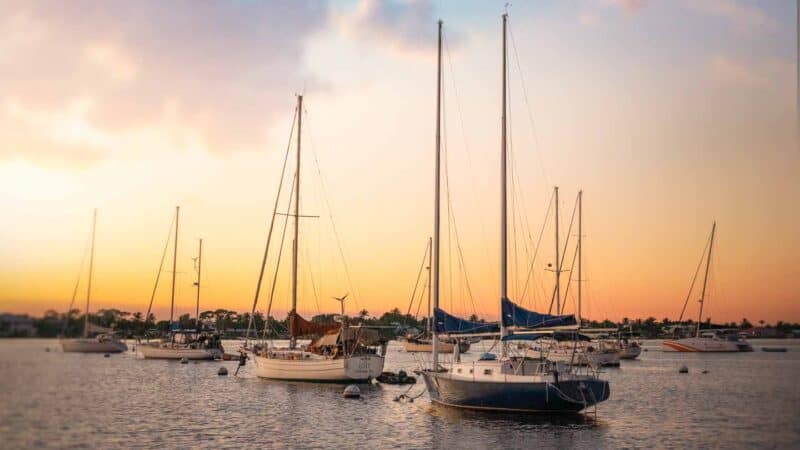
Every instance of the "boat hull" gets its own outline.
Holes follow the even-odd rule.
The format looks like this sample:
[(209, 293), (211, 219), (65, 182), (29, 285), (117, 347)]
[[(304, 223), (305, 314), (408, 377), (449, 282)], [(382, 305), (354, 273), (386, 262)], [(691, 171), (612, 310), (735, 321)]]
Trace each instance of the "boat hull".
[(642, 351), (640, 346), (623, 346), (619, 351), (619, 358), (626, 360), (632, 360), (638, 358)]
[(423, 377), (431, 400), (435, 403), (452, 407), (491, 411), (502, 411), (536, 413), (577, 413), (609, 398), (610, 392), (608, 381), (596, 379), (572, 379), (552, 383), (547, 381), (515, 383), (492, 381), (480, 381), (456, 378), (445, 374), (425, 371)]
[(746, 341), (734, 341), (718, 339), (702, 338), (688, 338), (673, 340), (665, 340), (662, 344), (663, 351), (668, 352), (739, 352), (752, 351), (752, 347)]
[(77, 339), (60, 339), (60, 342), (63, 352), (88, 353), (119, 353), (127, 351), (128, 347), (124, 342), (116, 340), (106, 341), (100, 341), (96, 339), (88, 338), (81, 338)]
[(179, 360), (183, 359), (194, 360), (208, 360), (221, 359), (224, 353), (222, 349), (196, 349), (180, 347), (165, 347), (143, 344), (137, 348), (142, 357), (146, 359), (156, 359)]
[[(419, 342), (409, 341), (405, 340), (403, 344), (404, 351), (411, 353), (417, 352), (424, 353), (431, 353), (433, 345), (429, 342)], [(439, 353), (453, 353), (455, 346), (455, 344), (448, 342), (443, 342), (439, 341)], [(469, 351), (471, 345), (469, 341), (464, 340), (458, 342), (460, 353), (465, 353)]]
[[(617, 352), (603, 351), (605, 352), (588, 352), (581, 350), (573, 353), (570, 349), (554, 349), (545, 353), (545, 357), (549, 360), (555, 362), (559, 362), (575, 366), (616, 367), (620, 365), (620, 354)], [(535, 359), (539, 357), (541, 353), (540, 351), (531, 349), (526, 352), (527, 356)]]
[(377, 355), (358, 355), (358, 356), (335, 358), (291, 359), (269, 358), (261, 356), (253, 356), (255, 364), (255, 374), (261, 378), (284, 380), (320, 382), (342, 382), (365, 381), (379, 376), (383, 372), (384, 358)]

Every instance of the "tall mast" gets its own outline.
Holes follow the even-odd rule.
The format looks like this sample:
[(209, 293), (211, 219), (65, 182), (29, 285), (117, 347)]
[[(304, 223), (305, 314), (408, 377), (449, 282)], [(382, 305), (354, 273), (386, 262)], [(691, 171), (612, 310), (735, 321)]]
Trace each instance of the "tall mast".
[(434, 232), (432, 244), (433, 264), (432, 268), (433, 288), (433, 310), (431, 316), (433, 367), (433, 371), (438, 371), (438, 350), (439, 348), (436, 327), (433, 323), (435, 320), (435, 311), (439, 306), (439, 296), (440, 292), (439, 279), (440, 251), (440, 178), (441, 134), (441, 96), (442, 74), (442, 33), (443, 21), (439, 19), (438, 24), (437, 74), (436, 103), (435, 159), (435, 169)]
[[(300, 178), (301, 160), (302, 112), (303, 114), (302, 104), (303, 96), (298, 94), (298, 130), (297, 141), (295, 186), (294, 223), (293, 255), (292, 264), (292, 310), (296, 315), (297, 299), (298, 258), (299, 243), (300, 197)], [(296, 337), (291, 335), (290, 344), (290, 348), (294, 348), (296, 343)]]
[[(503, 13), (502, 18), (502, 101), (501, 124), (501, 241), (500, 245), (501, 249), (501, 257), (500, 292), (501, 296), (500, 309), (500, 321), (501, 337), (507, 335), (507, 330), (503, 324), (502, 315), (502, 301), (507, 298), (507, 230), (507, 125), (506, 121), (507, 99), (507, 88), (506, 84), (507, 78), (506, 32), (507, 28), (507, 13)], [(506, 352), (504, 345), (501, 353), (505, 356)]]
[(178, 239), (179, 217), (179, 213), (180, 207), (176, 205), (175, 230), (174, 245), (172, 275), (171, 300), (170, 319), (170, 330), (172, 327), (174, 316), (175, 285), (176, 281), (176, 267), (177, 257)]
[(431, 273), (432, 267), (432, 238), (429, 237), (428, 248), (428, 265), (427, 269), (428, 273), (428, 283), (427, 310), (428, 312), (427, 329), (429, 335), (432, 331), (432, 322), (433, 312), (431, 309), (431, 303), (432, 281)]
[(201, 274), (202, 264), (202, 245), (203, 241), (201, 237), (199, 240), (199, 249), (197, 261), (197, 280), (194, 285), (197, 287), (196, 298), (196, 327), (199, 332), (201, 326), (200, 323), (199, 309), (200, 299)]
[(699, 300), (700, 306), (697, 327), (696, 336), (699, 337), (700, 335), (700, 325), (702, 321), (702, 314), (705, 297), (710, 264), (711, 260), (716, 226), (716, 222), (713, 222), (709, 245), (709, 250), (705, 272), (702, 291), (700, 301)]
[(560, 277), (561, 269), (560, 252), (559, 245), (560, 247), (559, 230), (559, 194), (558, 196), (559, 189), (557, 185), (554, 189), (555, 203), (555, 212), (554, 216), (555, 224), (555, 273), (556, 281), (555, 279), (556, 287), (555, 291), (556, 301), (556, 314), (561, 314), (560, 293)]
[(92, 230), (91, 247), (89, 266), (89, 270), (86, 301), (85, 314), (85, 321), (83, 335), (84, 339), (88, 337), (89, 311), (91, 288), (93, 271), (93, 263), (95, 244), (96, 221), (97, 215), (97, 209), (95, 208), (93, 212)]
[(580, 190), (578, 194), (578, 281), (578, 296), (577, 319), (578, 328), (581, 328), (581, 318), (582, 280), (583, 282), (582, 275), (582, 190)]

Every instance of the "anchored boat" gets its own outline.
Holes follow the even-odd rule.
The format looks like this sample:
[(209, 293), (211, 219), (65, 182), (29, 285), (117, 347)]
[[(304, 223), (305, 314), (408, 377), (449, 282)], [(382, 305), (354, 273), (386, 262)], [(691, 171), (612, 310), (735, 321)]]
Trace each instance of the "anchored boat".
[[(292, 275), (292, 306), (288, 316), (290, 341), (288, 347), (278, 347), (267, 341), (250, 349), (255, 366), (255, 373), (258, 377), (272, 379), (323, 382), (338, 382), (365, 381), (379, 376), (383, 371), (387, 343), (379, 337), (377, 330), (365, 327), (349, 325), (345, 315), (344, 302), (348, 295), (335, 299), (340, 302), (341, 315), (335, 318), (339, 322), (316, 323), (305, 320), (297, 312), (298, 288), (298, 250), (300, 245), (299, 234), (300, 208), (300, 181), (303, 104), (303, 96), (298, 94), (295, 115), (297, 129), (296, 166), (292, 192), (289, 199), (290, 207), (293, 199), (294, 213), (281, 214), (288, 218), (293, 216)], [(276, 200), (253, 305), (253, 313), (258, 302), (261, 283), (269, 251), (275, 217), (279, 214), (277, 210), (284, 175), (282, 174)], [(267, 313), (269, 319), (278, 271), (277, 266)], [(313, 337), (311, 344), (298, 345), (297, 340), (304, 337)], [(248, 337), (251, 328), (252, 322), (248, 327)], [(287, 147), (286, 160), (290, 154)], [(287, 166), (284, 161), (284, 173)]]
[[(194, 360), (211, 360), (223, 358), (224, 351), (219, 334), (212, 329), (203, 329), (199, 314), (200, 292), (202, 268), (202, 239), (199, 240), (199, 248), (196, 268), (197, 280), (194, 284), (197, 289), (196, 294), (196, 328), (192, 330), (181, 329), (174, 319), (175, 290), (179, 217), (180, 207), (178, 206), (175, 213), (174, 226), (173, 261), (170, 316), (170, 333), (166, 338), (151, 342), (143, 343), (137, 346), (139, 354), (145, 359)], [(161, 271), (160, 267), (146, 317), (149, 318), (150, 312), (160, 276)], [(165, 245), (164, 256), (168, 245)], [(162, 254), (162, 265), (164, 259)]]
[[(433, 307), (434, 315), (432, 364), (421, 371), (431, 401), (437, 404), (459, 408), (493, 411), (535, 412), (544, 413), (576, 413), (609, 398), (609, 384), (592, 373), (581, 374), (574, 368), (543, 358), (535, 359), (513, 354), (514, 348), (508, 344), (516, 340), (530, 341), (542, 338), (542, 334), (530, 333), (538, 328), (575, 326), (576, 322), (574, 316), (540, 314), (520, 308), (508, 299), (507, 287), (508, 261), (507, 166), (506, 81), (506, 42), (507, 14), (502, 14), (503, 46), (501, 142), (501, 217), (500, 324), (468, 321), (448, 314), (439, 308), (440, 158), (441, 152), (442, 20), (438, 24), (437, 109), (436, 114), (435, 205), (433, 249)], [(476, 362), (462, 362), (458, 354), (454, 354), (451, 363), (439, 364), (438, 336), (442, 333), (450, 337), (469, 335), (499, 335), (500, 358), (486, 355)]]
[[(698, 319), (693, 337), (683, 336), (685, 327), (676, 326), (671, 329), (675, 338), (662, 341), (663, 351), (673, 352), (746, 352), (753, 351), (752, 347), (746, 339), (738, 334), (738, 330), (718, 329), (711, 329), (701, 330), (702, 316), (705, 299), (716, 228), (716, 222), (714, 222), (708, 242), (701, 257), (701, 264), (705, 258), (705, 271), (699, 305)], [(679, 320), (681, 322), (696, 281), (700, 266), (699, 264), (689, 289)]]
[[(96, 208), (93, 213), (92, 229), (91, 234), (91, 245), (86, 300), (86, 304), (84, 312), (84, 325), (83, 336), (80, 338), (60, 338), (59, 342), (64, 352), (87, 353), (118, 353), (127, 351), (127, 345), (114, 333), (112, 329), (101, 327), (89, 323), (89, 312), (92, 282), (96, 227), (97, 212)], [(75, 299), (80, 279), (79, 275), (73, 294), (69, 309), (71, 312)], [(66, 331), (66, 326), (70, 317), (65, 318), (64, 328), (62, 334)]]

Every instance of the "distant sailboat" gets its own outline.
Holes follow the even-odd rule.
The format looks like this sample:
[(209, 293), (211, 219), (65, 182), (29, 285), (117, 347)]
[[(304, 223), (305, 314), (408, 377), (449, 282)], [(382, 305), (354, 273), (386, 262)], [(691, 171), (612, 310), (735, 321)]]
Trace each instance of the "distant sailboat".
[[(747, 340), (737, 334), (737, 330), (713, 329), (701, 330), (703, 308), (706, 297), (706, 291), (713, 248), (716, 228), (716, 223), (714, 221), (707, 246), (708, 250), (705, 263), (705, 271), (699, 305), (698, 319), (694, 337), (685, 337), (667, 340), (663, 341), (663, 351), (670, 352), (744, 352), (753, 351), (752, 347)], [(684, 305), (684, 312), (692, 291), (693, 282)], [(680, 335), (681, 327), (676, 327), (672, 330), (676, 335)], [(680, 320), (684, 316), (682, 311)]]
[[(289, 347), (280, 348), (270, 345), (259, 345), (252, 348), (256, 375), (260, 378), (320, 382), (337, 382), (364, 381), (379, 376), (383, 370), (387, 344), (379, 336), (376, 330), (358, 326), (349, 326), (344, 313), (344, 302), (347, 295), (335, 299), (341, 303), (339, 322), (321, 324), (307, 321), (297, 313), (299, 232), (300, 208), (300, 181), (303, 96), (298, 94), (296, 108), (298, 131), (297, 135), (296, 168), (294, 182), (294, 228), (292, 267), (292, 307), (288, 317), (290, 340)], [(297, 338), (314, 337), (309, 345), (297, 346)], [(257, 290), (259, 290), (264, 267), (263, 263)], [(258, 299), (257, 291), (254, 308)]]
[[(412, 353), (430, 353), (433, 351), (432, 330), (432, 320), (433, 312), (431, 308), (431, 281), (432, 237), (429, 240), (425, 255), (427, 262), (427, 312), (426, 330), (419, 333), (410, 333), (400, 338), (405, 352)], [(439, 338), (439, 351), (443, 353), (453, 353), (457, 345), (459, 353), (467, 353), (472, 345), (469, 339), (451, 339)], [(407, 315), (409, 315), (414, 302), (415, 296), (413, 292)]]
[(166, 359), (179, 360), (183, 359), (196, 360), (212, 360), (222, 358), (224, 353), (219, 334), (212, 330), (204, 331), (201, 326), (199, 314), (200, 290), (202, 259), (202, 238), (199, 242), (199, 251), (197, 261), (197, 280), (195, 284), (197, 289), (196, 310), (196, 330), (183, 330), (176, 326), (174, 319), (175, 290), (179, 215), (180, 208), (176, 206), (175, 225), (175, 233), (173, 247), (173, 260), (170, 317), (170, 335), (165, 339), (154, 342), (143, 343), (137, 347), (140, 354), (146, 359)]
[(95, 208), (93, 216), (88, 281), (86, 299), (86, 304), (84, 312), (84, 328), (82, 337), (74, 339), (61, 338), (59, 341), (64, 352), (89, 353), (118, 353), (127, 351), (127, 345), (118, 338), (111, 329), (97, 326), (89, 323), (89, 312), (92, 281), (97, 211)]
[[(579, 412), (609, 398), (609, 383), (592, 375), (580, 375), (569, 367), (543, 359), (538, 360), (510, 354), (509, 342), (516, 340), (534, 341), (545, 336), (540, 333), (523, 334), (522, 330), (575, 324), (574, 316), (555, 316), (540, 314), (520, 308), (507, 298), (508, 228), (507, 200), (506, 91), (506, 37), (507, 15), (503, 14), (502, 128), (501, 135), (501, 269), (500, 273), (501, 289), (500, 307), (501, 317), (499, 325), (467, 321), (450, 315), (439, 308), (439, 226), (440, 218), (441, 88), (442, 22), (439, 20), (436, 149), (433, 285), (434, 330), (433, 364), (422, 372), (429, 396), (434, 403), (453, 407), (478, 410), (553, 413)], [(463, 362), (455, 355), (452, 363), (440, 366), (437, 339), (439, 333), (457, 334), (466, 332), (472, 334), (493, 334), (499, 332), (501, 357), (483, 357), (477, 362)], [(520, 330), (520, 334), (510, 334), (510, 327)]]

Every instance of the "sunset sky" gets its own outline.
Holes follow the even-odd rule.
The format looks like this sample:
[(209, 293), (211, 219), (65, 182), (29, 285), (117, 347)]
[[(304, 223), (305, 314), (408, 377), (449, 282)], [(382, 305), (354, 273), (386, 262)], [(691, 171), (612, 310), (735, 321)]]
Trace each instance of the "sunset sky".
[[(301, 314), (337, 311), (332, 296), (351, 292), (348, 313), (366, 309), (374, 316), (394, 307), (406, 310), (432, 224), (437, 19), (445, 20), (445, 132), (451, 204), (466, 269), (463, 277), (454, 236), (443, 225), (442, 306), (454, 313), (496, 318), (499, 303), (500, 24), (505, 1), (243, 1), (217, 2), (29, 1), (5, 0), (0, 7), (0, 311), (38, 313), (68, 306), (90, 229), (92, 208), (99, 208), (92, 309), (146, 310), (175, 205), (181, 205), (177, 292), (177, 313), (194, 311), (193, 262), (199, 237), (204, 240), (202, 309), (250, 310), (297, 95), (304, 92), (302, 212), (321, 216), (301, 222)], [(559, 185), (563, 239), (578, 189), (584, 190), (584, 316), (595, 318), (677, 317), (715, 219), (718, 230), (705, 315), (715, 321), (800, 321), (800, 156), (797, 125), (797, 12), (794, 0), (589, 0), (515, 3), (510, 7), (510, 109), (517, 233), (537, 241), (553, 186)], [(545, 225), (530, 292), (521, 304), (546, 310), (554, 275), (544, 269), (554, 259), (553, 225)], [(510, 294), (519, 299), (530, 260), (521, 244), (512, 260)], [(273, 310), (281, 318), (288, 308), (288, 259), (283, 261)], [(169, 313), (169, 283), (162, 283), (155, 301), (159, 318)], [(688, 316), (697, 318), (697, 293), (688, 307)], [(569, 291), (567, 312), (573, 312), (575, 285)], [(269, 290), (274, 256), (264, 286)]]

